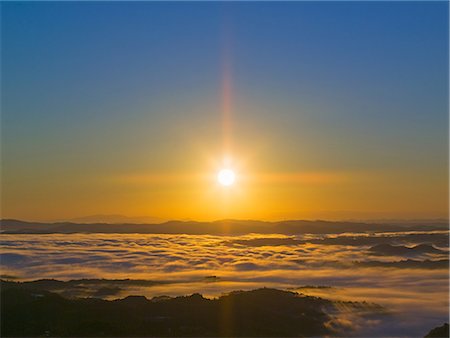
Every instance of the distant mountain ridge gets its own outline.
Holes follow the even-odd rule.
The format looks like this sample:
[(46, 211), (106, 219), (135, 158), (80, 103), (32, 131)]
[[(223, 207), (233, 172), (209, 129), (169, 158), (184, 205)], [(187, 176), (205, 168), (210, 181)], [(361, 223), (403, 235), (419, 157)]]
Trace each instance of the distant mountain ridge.
[(142, 224), (149, 223), (160, 223), (164, 221), (163, 219), (155, 217), (141, 216), (135, 217), (131, 217), (123, 215), (117, 214), (97, 214), (95, 215), (91, 215), (69, 219), (51, 221), (51, 223), (67, 222), (74, 223), (108, 223), (112, 224), (117, 223), (144, 223)]
[(156, 234), (183, 234), (202, 235), (206, 234), (217, 235), (240, 235), (252, 233), (267, 234), (271, 233), (291, 235), (304, 233), (327, 234), (350, 232), (371, 232), (422, 231), (449, 230), (448, 222), (441, 222), (421, 224), (417, 223), (400, 223), (384, 224), (353, 222), (342, 222), (318, 220), (314, 221), (306, 220), (290, 220), (274, 222), (249, 220), (222, 220), (209, 222), (187, 221), (180, 221), (174, 220), (161, 223), (146, 224), (126, 223), (83, 223), (61, 222), (52, 223), (30, 222), (3, 218), (0, 222), (0, 232), (7, 234), (38, 234), (61, 233), (133, 233)]

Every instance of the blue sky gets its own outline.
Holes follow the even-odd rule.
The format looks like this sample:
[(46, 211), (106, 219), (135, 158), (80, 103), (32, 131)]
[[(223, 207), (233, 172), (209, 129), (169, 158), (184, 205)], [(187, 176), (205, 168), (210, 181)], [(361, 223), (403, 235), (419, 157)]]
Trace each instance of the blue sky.
[[(210, 153), (219, 152), (221, 140), (222, 81), (226, 62), (232, 81), (232, 130), (236, 154), (252, 152), (253, 166), (265, 172), (334, 171), (361, 172), (374, 170), (384, 174), (395, 171), (400, 175), (413, 172), (416, 178), (433, 176), (433, 181), (414, 190), (415, 194), (437, 195), (437, 214), (445, 213), (448, 153), (448, 4), (444, 2), (237, 2), (230, 3), (209, 2), (94, 2), (2, 2), (2, 153), (5, 215), (51, 218), (49, 207), (56, 196), (100, 194), (101, 188), (87, 178), (107, 175), (184, 170), (200, 170), (198, 150), (199, 144)], [(52, 185), (56, 176), (62, 181), (86, 182), (86, 189), (73, 194), (71, 187), (42, 190), (41, 184)], [(42, 192), (30, 195), (29, 203), (48, 200), (38, 211), (25, 212), (19, 201), (27, 189)], [(62, 216), (90, 213), (89, 207), (63, 211)], [(133, 204), (151, 204), (158, 196), (147, 197), (148, 201), (139, 200), (134, 191)], [(124, 206), (123, 213), (145, 213), (145, 207), (135, 210)], [(293, 216), (296, 201), (286, 213)], [(289, 200), (292, 192), (280, 198)], [(72, 204), (83, 204), (73, 197)], [(434, 214), (431, 210), (425, 210), (424, 215)], [(422, 205), (419, 199), (410, 205)], [(160, 213), (158, 207), (148, 213)]]

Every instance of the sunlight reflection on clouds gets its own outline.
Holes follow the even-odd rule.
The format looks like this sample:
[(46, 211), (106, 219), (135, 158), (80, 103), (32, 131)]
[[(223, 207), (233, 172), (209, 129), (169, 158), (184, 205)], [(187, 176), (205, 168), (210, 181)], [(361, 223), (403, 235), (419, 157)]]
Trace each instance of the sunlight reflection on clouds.
[[(29, 280), (43, 278), (52, 278), (64, 280), (85, 278), (132, 279), (143, 279), (170, 282), (148, 286), (133, 286), (122, 290), (111, 298), (122, 297), (131, 294), (140, 294), (150, 297), (161, 295), (177, 295), (199, 292), (207, 296), (217, 296), (223, 293), (239, 289), (245, 290), (263, 287), (270, 287), (294, 290), (331, 299), (370, 301), (386, 306), (391, 312), (402, 315), (393, 326), (391, 333), (419, 330), (426, 326), (436, 326), (448, 316), (448, 268), (431, 268), (429, 260), (448, 260), (448, 250), (444, 247), (432, 254), (419, 252), (414, 268), (382, 267), (386, 264), (407, 259), (400, 255), (375, 255), (369, 251), (370, 247), (386, 239), (397, 245), (411, 246), (424, 242), (430, 244), (430, 238), (441, 244), (448, 239), (448, 232), (437, 233), (373, 235), (347, 234), (339, 236), (316, 236), (250, 235), (234, 237), (202, 235), (84, 234), (12, 235), (2, 234), (0, 244), (2, 274)], [(328, 285), (334, 288), (314, 289), (297, 289), (303, 285)], [(366, 329), (374, 328), (366, 334), (378, 335), (379, 326), (365, 324)], [(354, 262), (379, 262), (377, 267), (365, 267)], [(217, 276), (209, 281), (207, 276)], [(411, 324), (411, 318), (418, 318)]]

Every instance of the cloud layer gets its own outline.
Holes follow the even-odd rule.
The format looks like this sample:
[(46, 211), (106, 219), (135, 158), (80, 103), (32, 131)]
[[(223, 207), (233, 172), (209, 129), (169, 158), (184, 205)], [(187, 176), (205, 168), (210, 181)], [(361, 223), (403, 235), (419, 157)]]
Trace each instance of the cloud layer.
[[(436, 326), (448, 316), (448, 248), (442, 245), (448, 237), (448, 231), (430, 233), (352, 234), (323, 236), (313, 235), (305, 236), (253, 235), (235, 237), (200, 235), (89, 234), (1, 235), (1, 266), (3, 275), (15, 276), (23, 280), (50, 278), (65, 280), (84, 278), (123, 278), (152, 280), (164, 283), (152, 285), (135, 285), (109, 293), (103, 290), (104, 296), (112, 298), (129, 294), (141, 294), (151, 297), (161, 295), (176, 295), (200, 292), (208, 296), (216, 296), (235, 289), (250, 289), (264, 286), (285, 289), (296, 289), (303, 285), (330, 285), (334, 288), (301, 289), (305, 292), (333, 299), (344, 299), (372, 301), (386, 306), (400, 317), (389, 325), (389, 332), (394, 335), (405, 330), (414, 331)], [(374, 325), (372, 334), (376, 334), (384, 325)], [(415, 249), (416, 244), (428, 244)], [(412, 325), (411, 318), (418, 318)], [(415, 259), (409, 259), (413, 251)]]

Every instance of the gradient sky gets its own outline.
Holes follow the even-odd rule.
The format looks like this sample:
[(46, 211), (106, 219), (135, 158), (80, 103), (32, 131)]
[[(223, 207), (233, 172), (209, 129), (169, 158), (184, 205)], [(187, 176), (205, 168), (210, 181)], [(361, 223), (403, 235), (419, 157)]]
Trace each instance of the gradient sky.
[[(246, 3), (193, 2), (175, 3), (142, 2), (64, 3), (2, 2), (2, 135), (2, 217), (35, 220), (67, 219), (94, 214), (116, 214), (162, 218), (207, 220), (225, 218), (278, 219), (295, 218), (360, 219), (377, 218), (432, 218), (448, 216), (448, 2), (324, 2)], [(215, 175), (225, 162), (237, 172), (237, 183), (228, 189), (217, 185)]]

